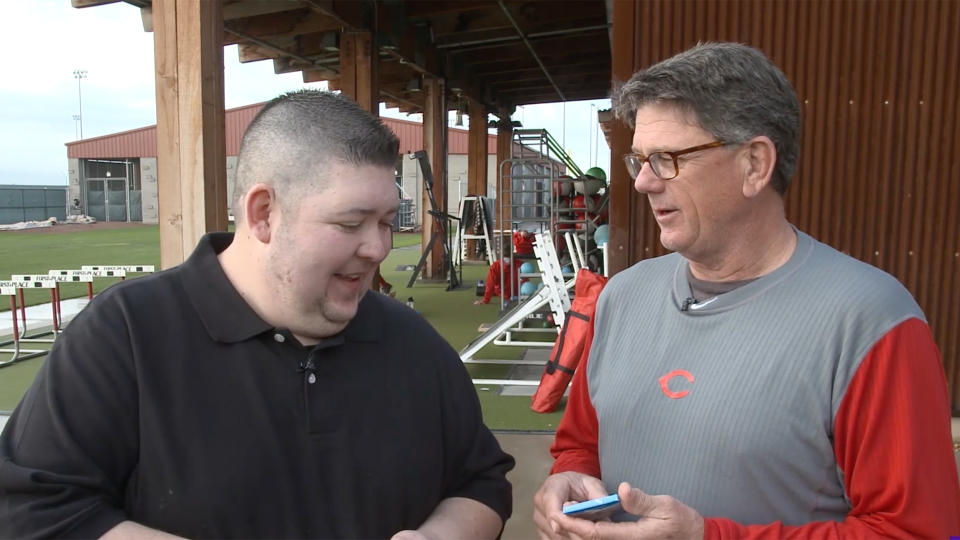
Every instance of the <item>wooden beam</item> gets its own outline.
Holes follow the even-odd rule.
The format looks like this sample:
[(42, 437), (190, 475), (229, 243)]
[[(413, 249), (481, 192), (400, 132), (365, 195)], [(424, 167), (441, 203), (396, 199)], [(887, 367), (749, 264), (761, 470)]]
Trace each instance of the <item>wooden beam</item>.
[[(423, 145), (431, 164), (433, 179), (433, 191), (437, 205), (436, 211), (446, 212), (447, 204), (446, 196), (447, 190), (446, 158), (447, 150), (447, 115), (445, 82), (441, 79), (425, 77), (423, 82), (425, 99), (423, 118)], [(430, 252), (423, 273), (424, 279), (442, 279), (444, 272), (442, 239), (438, 237), (430, 248)], [(433, 217), (429, 214), (430, 204), (426, 188), (422, 192), (421, 209), (422, 237), (421, 246), (427, 246), (435, 227)]]
[(502, 167), (503, 162), (512, 158), (512, 143), (513, 127), (510, 119), (511, 115), (510, 111), (501, 110), (498, 116), (502, 119), (498, 122), (497, 137), (497, 158), (496, 162), (497, 172), (496, 194), (498, 210), (496, 211), (497, 221), (495, 225), (496, 230), (501, 231), (494, 243), (494, 247), (499, 250), (497, 255), (502, 256), (508, 250), (503, 247), (513, 240), (510, 234), (511, 227), (509, 215), (503, 215), (498, 209), (509, 209), (511, 204), (511, 184), (510, 169)]
[[(447, 56), (432, 45), (433, 39), (428, 25), (410, 25), (403, 9), (411, 7), (406, 3), (378, 4), (378, 35), (387, 46), (381, 48), (381, 52), (390, 56), (399, 63), (406, 65), (425, 76), (448, 79), (457, 78), (462, 95), (473, 98), (495, 109), (500, 107), (492, 100), (481, 83), (470, 79), (469, 74), (461, 74), (456, 63), (450, 64)], [(469, 5), (456, 2), (452, 5), (459, 9), (469, 9)], [(397, 21), (408, 21), (398, 25)], [(485, 1), (488, 8), (490, 1)]]
[(109, 4), (115, 3), (120, 0), (71, 0), (71, 6), (74, 8), (83, 8), (92, 7)]
[[(327, 81), (332, 84), (327, 86), (329, 90), (339, 89), (339, 74), (329, 70), (319, 69), (311, 69), (302, 71), (302, 78), (304, 83)], [(334, 88), (334, 84), (336, 84), (336, 88)]]
[(240, 63), (245, 63), (261, 61), (275, 58), (279, 54), (274, 50), (254, 44), (241, 42), (237, 46), (238, 54), (238, 59)]
[(469, 115), (468, 150), (468, 194), (473, 195), (487, 196), (487, 141), (488, 137), (487, 128), (487, 108), (482, 104), (473, 100), (468, 100)]
[(404, 97), (400, 93), (395, 94), (388, 91), (381, 87), (380, 91), (380, 95), (388, 99), (386, 105), (388, 108), (395, 107), (404, 107), (414, 109), (421, 109), (422, 107), (420, 104)]
[(273, 58), (274, 72), (278, 74), (308, 71), (314, 72), (314, 76), (321, 74), (326, 75), (322, 80), (339, 77), (339, 72), (334, 68), (338, 63), (332, 63), (330, 68), (318, 67), (317, 63), (307, 64), (298, 60), (287, 57)]
[[(636, 206), (644, 204), (633, 188), (633, 181), (620, 161), (615, 158), (631, 151), (632, 133), (622, 122), (615, 122), (610, 133), (611, 162), (608, 173), (610, 195), (609, 200), (609, 226), (610, 232), (608, 248), (609, 264), (609, 272), (611, 276), (624, 269), (643, 257), (642, 253), (636, 253), (636, 248), (638, 232), (633, 221)], [(613, 2), (612, 22), (612, 80), (628, 81), (633, 74), (638, 49), (636, 45), (641, 29), (634, 26), (640, 8), (633, 2)]]
[(251, 35), (265, 41), (278, 43), (291, 40), (296, 36), (306, 34), (339, 31), (342, 27), (339, 22), (328, 16), (322, 15), (307, 9), (293, 10), (232, 21), (228, 27), (242, 34)]
[[(487, 196), (487, 173), (488, 169), (487, 154), (487, 110), (484, 104), (468, 99), (469, 122), (468, 141), (468, 165), (467, 169), (468, 181), (468, 194), (475, 196)], [(465, 258), (473, 260), (483, 260), (483, 257), (476, 257), (475, 241), (470, 239), (467, 243), (464, 255)]]
[(304, 5), (298, 0), (245, 0), (224, 5), (222, 10), (223, 18), (226, 21), (292, 10), (301, 9)]
[(479, 10), (490, 9), (491, 4), (490, 0), (462, 0), (448, 1), (426, 0), (410, 0), (405, 2), (407, 15), (412, 18), (432, 17), (446, 13), (460, 13), (466, 10)]
[(317, 13), (323, 15), (330, 17), (338, 22), (343, 30), (360, 30), (367, 29), (368, 27), (364, 12), (364, 4), (368, 4), (359, 0), (301, 0), (301, 2)]
[(372, 36), (370, 32), (357, 32), (349, 31), (341, 34), (340, 65), (340, 88), (342, 92), (355, 100), (361, 107), (375, 115), (378, 115), (379, 95), (377, 84), (377, 68), (379, 64), (372, 41)]
[(201, 236), (210, 231), (227, 231), (227, 209), (224, 120), (223, 65), (221, 38), (222, 19), (220, 2), (198, 2), (190, 0), (166, 0), (153, 4), (157, 110), (157, 159), (161, 256), (161, 267), (166, 268), (180, 264), (192, 252)]
[[(371, 32), (349, 31), (343, 31), (340, 40), (340, 76), (339, 80), (341, 92), (356, 101), (359, 106), (375, 116), (379, 116), (379, 93), (377, 72), (379, 64), (378, 54), (374, 46)], [(371, 289), (379, 291), (380, 287), (381, 276), (379, 267), (370, 284)], [(376, 25), (374, 20), (373, 29)]]

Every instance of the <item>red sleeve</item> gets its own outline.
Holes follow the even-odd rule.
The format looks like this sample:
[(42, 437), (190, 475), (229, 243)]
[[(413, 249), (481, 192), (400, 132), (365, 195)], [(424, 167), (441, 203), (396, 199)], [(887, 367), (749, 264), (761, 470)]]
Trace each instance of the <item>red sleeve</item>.
[(600, 478), (600, 468), (597, 443), (598, 439), (598, 423), (595, 410), (590, 399), (586, 376), (587, 363), (589, 354), (589, 346), (587, 346), (584, 356), (579, 363), (574, 373), (564, 414), (558, 427), (555, 438), (550, 450), (555, 460), (550, 472), (552, 474), (569, 471), (579, 472)]
[(792, 528), (779, 524), (744, 526), (727, 519), (711, 518), (705, 520), (706, 540), (733, 539), (841, 539), (894, 538), (898, 539), (945, 538), (960, 534), (960, 490), (950, 431), (950, 416), (946, 382), (940, 356), (926, 322), (910, 318), (893, 329), (877, 342), (864, 359), (853, 377), (837, 412), (834, 427), (834, 453), (844, 476), (844, 484), (853, 509), (843, 522), (816, 522)]
[(489, 303), (492, 297), (496, 294), (495, 289), (496, 285), (500, 280), (500, 261), (498, 260), (491, 264), (486, 277), (485, 284), (484, 295), (482, 301), (485, 304)]

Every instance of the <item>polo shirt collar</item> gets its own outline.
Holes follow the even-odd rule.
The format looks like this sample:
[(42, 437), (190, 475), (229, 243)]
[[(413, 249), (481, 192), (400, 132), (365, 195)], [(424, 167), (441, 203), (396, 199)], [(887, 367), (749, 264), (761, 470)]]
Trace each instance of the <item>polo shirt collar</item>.
[(270, 325), (261, 319), (246, 302), (226, 276), (217, 256), (229, 246), (233, 239), (233, 233), (209, 233), (202, 237), (194, 251), (182, 266), (183, 283), (189, 297), (205, 328), (212, 338), (219, 342), (229, 343), (240, 342), (272, 329)]
[[(233, 241), (233, 233), (210, 233), (203, 236), (192, 254), (182, 266), (183, 285), (206, 330), (217, 341), (227, 343), (241, 342), (265, 332), (277, 330), (258, 316), (229, 281), (217, 257)], [(361, 300), (356, 315), (340, 334), (330, 338), (334, 343), (343, 341), (370, 342), (379, 341), (382, 337), (385, 318), (384, 304), (386, 297), (378, 298), (378, 293), (369, 290)]]

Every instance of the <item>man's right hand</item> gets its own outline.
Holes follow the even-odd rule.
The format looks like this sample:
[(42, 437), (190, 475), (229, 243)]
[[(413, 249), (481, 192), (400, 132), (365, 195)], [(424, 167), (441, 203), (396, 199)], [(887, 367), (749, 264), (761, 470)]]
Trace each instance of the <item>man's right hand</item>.
[(562, 514), (563, 503), (584, 501), (608, 495), (602, 481), (595, 477), (575, 472), (564, 472), (549, 476), (542, 485), (534, 498), (534, 511), (533, 518), (541, 539), (555, 539), (566, 538), (561, 534), (554, 532), (553, 517)]

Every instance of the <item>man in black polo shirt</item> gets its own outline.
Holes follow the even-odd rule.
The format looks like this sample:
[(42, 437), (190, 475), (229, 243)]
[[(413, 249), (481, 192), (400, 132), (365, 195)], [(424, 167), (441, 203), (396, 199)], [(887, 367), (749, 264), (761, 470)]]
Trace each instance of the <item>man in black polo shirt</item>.
[(159, 274), (120, 284), (98, 296), (67, 328), (0, 437), (0, 536), (163, 537), (166, 533), (196, 537), (494, 538), (511, 512), (511, 489), (504, 476), (514, 463), (483, 424), (475, 391), (455, 351), (421, 318), (397, 301), (368, 290), (374, 273), (390, 249), (392, 221), (398, 206), (393, 176), (399, 141), (383, 124), (346, 99), (324, 92), (304, 91), (283, 96), (267, 104), (247, 129), (239, 156), (235, 196), (236, 234), (207, 234), (186, 263)]

